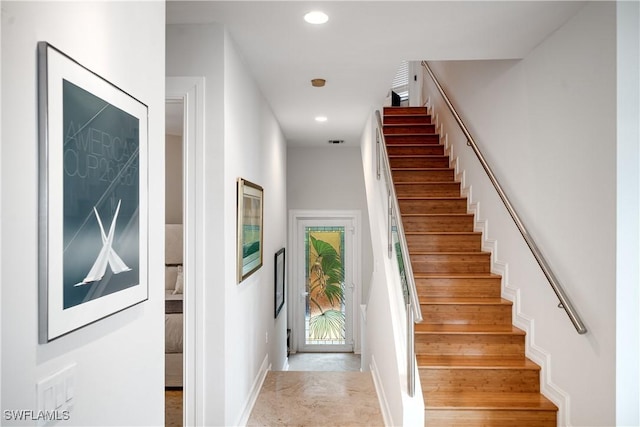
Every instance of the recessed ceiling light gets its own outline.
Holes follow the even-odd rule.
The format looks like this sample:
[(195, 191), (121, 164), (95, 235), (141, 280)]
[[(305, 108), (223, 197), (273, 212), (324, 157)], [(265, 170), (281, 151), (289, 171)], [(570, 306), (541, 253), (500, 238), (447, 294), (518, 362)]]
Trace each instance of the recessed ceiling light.
[(315, 117), (315, 119), (317, 122), (325, 122), (329, 119), (325, 116), (319, 116)]
[(320, 11), (312, 11), (307, 13), (304, 17), (305, 21), (311, 24), (322, 24), (326, 23), (329, 19), (328, 15)]

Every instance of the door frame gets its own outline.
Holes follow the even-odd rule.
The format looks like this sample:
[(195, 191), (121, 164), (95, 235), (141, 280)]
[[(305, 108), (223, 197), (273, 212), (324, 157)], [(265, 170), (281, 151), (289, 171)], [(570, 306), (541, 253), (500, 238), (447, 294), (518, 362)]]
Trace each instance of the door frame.
[(352, 248), (346, 248), (350, 249), (353, 262), (353, 269), (352, 276), (353, 288), (351, 305), (353, 352), (360, 353), (360, 322), (359, 309), (362, 289), (361, 282), (362, 250), (361, 229), (362, 231), (361, 211), (357, 210), (305, 210), (291, 209), (289, 213), (288, 248), (291, 255), (287, 270), (288, 280), (287, 298), (290, 302), (291, 310), (288, 311), (288, 323), (291, 329), (290, 349), (292, 354), (297, 352), (300, 335), (305, 333), (299, 330), (300, 319), (304, 314), (299, 303), (300, 291), (296, 284), (297, 272), (297, 266), (305, 261), (303, 254), (296, 250), (297, 244), (296, 240), (298, 227), (302, 221), (317, 220), (351, 220), (354, 226), (352, 232)]
[(184, 277), (183, 368), (183, 425), (204, 425), (204, 408), (203, 359), (196, 355), (203, 354), (204, 334), (204, 310), (203, 305), (204, 288), (203, 284), (204, 264), (201, 258), (204, 250), (203, 234), (204, 217), (202, 187), (204, 168), (202, 163), (204, 146), (204, 77), (166, 77), (165, 102), (182, 101), (184, 106), (183, 163), (183, 251)]

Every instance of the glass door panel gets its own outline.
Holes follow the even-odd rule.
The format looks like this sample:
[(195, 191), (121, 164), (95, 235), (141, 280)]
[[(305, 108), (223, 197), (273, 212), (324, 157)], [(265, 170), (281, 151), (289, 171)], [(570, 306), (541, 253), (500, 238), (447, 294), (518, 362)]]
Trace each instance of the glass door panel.
[(318, 218), (300, 220), (296, 238), (299, 243), (299, 275), (296, 280), (300, 295), (297, 319), (298, 331), (297, 338), (299, 352), (353, 352), (353, 266), (354, 258), (352, 241), (354, 228), (352, 219)]
[(345, 273), (343, 264), (344, 258), (344, 248), (345, 226), (335, 227), (305, 227), (305, 253), (306, 266), (305, 271), (306, 295), (305, 326), (305, 345), (344, 345), (346, 341), (345, 282), (344, 284)]

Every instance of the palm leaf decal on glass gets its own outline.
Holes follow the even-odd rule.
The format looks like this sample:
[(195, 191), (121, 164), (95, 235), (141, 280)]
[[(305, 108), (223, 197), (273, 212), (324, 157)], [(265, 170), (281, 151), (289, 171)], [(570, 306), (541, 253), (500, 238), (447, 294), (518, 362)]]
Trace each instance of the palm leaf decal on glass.
[(309, 308), (310, 314), (308, 340), (345, 340), (345, 316), (343, 308), (344, 302), (344, 270), (341, 257), (338, 251), (329, 243), (309, 235), (309, 239), (311, 244), (308, 277)]

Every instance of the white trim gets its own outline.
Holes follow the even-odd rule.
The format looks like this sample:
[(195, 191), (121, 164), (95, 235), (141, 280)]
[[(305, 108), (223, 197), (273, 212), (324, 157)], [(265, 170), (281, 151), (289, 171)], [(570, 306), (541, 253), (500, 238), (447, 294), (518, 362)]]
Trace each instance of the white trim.
[[(353, 263), (352, 280), (354, 287), (352, 294), (351, 309), (352, 325), (351, 338), (353, 342), (353, 353), (360, 352), (360, 318), (358, 314), (361, 297), (362, 239), (361, 232), (362, 228), (361, 211), (357, 210), (300, 210), (294, 209), (289, 211), (289, 239), (288, 246), (291, 250), (291, 262), (288, 263), (287, 272), (289, 278), (289, 283), (295, 283), (295, 272), (294, 268), (297, 264), (302, 249), (296, 246), (297, 229), (300, 221), (315, 220), (348, 220), (352, 221), (354, 228), (352, 240), (352, 251)], [(298, 352), (300, 338), (298, 334), (296, 321), (300, 315), (299, 290), (291, 286), (288, 290), (287, 296), (292, 303), (291, 316), (288, 320), (289, 324), (293, 325), (291, 333), (291, 353)]]
[(410, 61), (408, 67), (408, 77), (409, 99), (409, 105), (412, 106), (418, 107), (423, 105), (422, 99), (424, 76), (424, 69), (421, 64), (421, 61)]
[(385, 426), (392, 426), (393, 424), (391, 417), (391, 413), (387, 399), (384, 390), (382, 386), (382, 382), (373, 354), (371, 357), (370, 369), (372, 377), (378, 398)]
[(640, 425), (640, 310), (637, 303), (640, 298), (640, 225), (638, 221), (640, 214), (640, 132), (640, 5), (636, 2), (616, 2), (617, 85), (617, 110), (616, 219), (616, 300), (615, 317), (616, 349), (615, 353), (616, 397), (616, 425)]
[(204, 352), (204, 280), (204, 241), (197, 236), (203, 236), (204, 224), (204, 196), (202, 186), (204, 170), (203, 160), (204, 140), (204, 77), (167, 77), (165, 100), (182, 100), (184, 104), (183, 167), (184, 180), (183, 184), (184, 204), (183, 220), (184, 226), (184, 306), (183, 391), (183, 425), (204, 425), (204, 385), (203, 381), (204, 363), (202, 356)]
[[(2, 189), (0, 185), (0, 242), (2, 242), (2, 223), (3, 225), (2, 216), (2, 206), (3, 202), (2, 195)], [(1, 143), (2, 137), (2, 119), (3, 115), (1, 114), (2, 108), (2, 104), (1, 100), (3, 99), (1, 95), (2, 91), (2, 86), (0, 83), (0, 147), (2, 147)], [(4, 277), (2, 273), (2, 265), (3, 261), (2, 252), (2, 246), (0, 246), (0, 277)], [(0, 177), (5, 178), (2, 174), (2, 149), (0, 149)], [(2, 57), (1, 53), (2, 49), (1, 36), (2, 19), (0, 19), (0, 57)], [(2, 339), (0, 339), (0, 367), (3, 366), (2, 363)], [(2, 307), (2, 287), (0, 284), (0, 307)], [(2, 316), (0, 316), (0, 331), (2, 331)], [(2, 387), (0, 387), (0, 402), (2, 402)], [(0, 82), (2, 81), (1, 77), (2, 73), (2, 67), (0, 67)], [(3, 3), (0, 1), (0, 5)]]
[(271, 369), (271, 365), (269, 363), (269, 355), (267, 354), (263, 360), (258, 374), (255, 379), (249, 394), (245, 402), (244, 407), (239, 419), (235, 424), (238, 426), (246, 426), (259, 395), (267, 375)]

